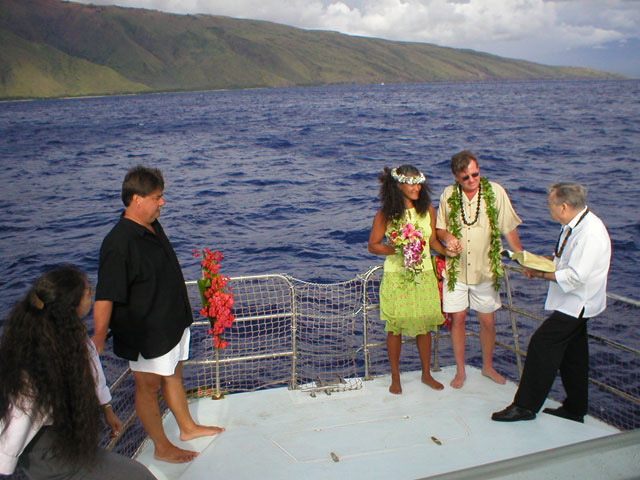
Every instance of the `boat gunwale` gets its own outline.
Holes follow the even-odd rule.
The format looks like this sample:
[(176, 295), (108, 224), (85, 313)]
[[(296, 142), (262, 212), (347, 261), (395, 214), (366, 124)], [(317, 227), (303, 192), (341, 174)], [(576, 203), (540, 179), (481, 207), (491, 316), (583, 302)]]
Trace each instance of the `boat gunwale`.
[[(293, 323), (291, 327), (291, 335), (295, 337), (296, 327), (295, 322), (297, 313), (295, 302), (295, 286), (297, 280), (285, 274), (267, 274), (236, 277), (230, 277), (230, 283), (237, 282), (270, 279), (277, 279), (286, 283), (291, 296), (291, 310), (268, 315), (250, 315), (238, 317), (238, 322), (272, 319), (291, 319)], [(378, 308), (377, 303), (370, 302), (368, 297), (373, 291), (368, 283), (374, 274), (381, 271), (382, 266), (376, 266), (348, 281), (329, 284), (315, 284), (323, 287), (349, 285), (356, 281), (362, 282), (362, 306), (356, 311), (365, 318), (367, 313)], [(295, 370), (298, 354), (295, 347), (282, 352), (273, 352), (256, 355), (220, 358), (217, 362), (219, 365), (264, 359), (291, 358), (291, 368)], [(590, 378), (592, 384), (636, 405), (640, 405), (640, 399), (620, 390)], [(615, 348), (640, 357), (640, 351), (622, 344), (590, 333), (589, 338), (606, 346)], [(297, 388), (296, 374), (293, 370), (289, 381), (271, 381), (252, 389), (240, 389), (236, 391), (254, 391), (288, 384), (289, 389)], [(355, 352), (362, 354), (366, 365), (371, 349), (382, 347), (385, 342), (369, 342), (366, 337)], [(433, 371), (439, 371), (439, 359), (438, 340), (449, 337), (449, 333), (440, 331), (434, 335), (434, 356)], [(510, 300), (509, 305), (503, 305), (503, 310), (525, 316), (540, 322), (545, 317), (513, 307)], [(212, 358), (185, 360), (185, 367), (194, 366), (215, 365), (217, 361)], [(527, 352), (497, 339), (496, 345), (514, 354), (518, 358)], [(131, 373), (127, 367), (117, 378), (110, 388), (115, 397), (118, 388)], [(613, 299), (627, 304), (633, 307), (640, 306), (640, 302), (627, 302), (626, 298), (611, 294), (607, 294)], [(124, 433), (124, 428), (122, 433), (105, 445), (109, 449), (113, 449)], [(192, 325), (197, 328), (204, 327), (209, 328), (209, 321), (199, 320)], [(136, 416), (134, 410), (124, 423), (128, 426), (134, 423)], [(375, 376), (365, 368), (364, 380), (369, 380)], [(518, 269), (505, 264), (506, 271), (518, 271)], [(467, 331), (467, 336), (478, 337), (478, 332)], [(513, 337), (514, 344), (518, 341), (519, 335), (516, 331)], [(196, 285), (196, 281), (186, 281), (186, 285)], [(403, 343), (414, 342), (414, 339), (407, 340), (403, 339)], [(302, 285), (315, 285), (309, 282), (301, 282)], [(188, 390), (194, 390), (194, 395), (199, 395), (194, 388)], [(362, 334), (366, 335), (367, 327)], [(366, 318), (362, 321), (367, 322)]]

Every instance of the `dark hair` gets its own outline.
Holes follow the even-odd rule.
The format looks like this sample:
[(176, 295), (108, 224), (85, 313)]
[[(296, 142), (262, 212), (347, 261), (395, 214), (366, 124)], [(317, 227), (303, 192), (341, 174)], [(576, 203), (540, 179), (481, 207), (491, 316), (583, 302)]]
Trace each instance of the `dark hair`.
[(82, 299), (87, 283), (85, 275), (74, 266), (62, 266), (39, 277), (24, 298), (14, 306), (6, 320), (0, 345), (0, 419), (7, 421), (12, 403), (16, 409), (22, 406), (15, 403), (20, 397), (31, 399), (34, 415), (49, 415), (52, 420), (51, 428), (55, 438), (54, 455), (61, 459), (79, 463), (91, 460), (94, 450), (90, 446), (97, 446), (98, 435), (102, 427), (99, 404), (87, 343), (88, 339), (86, 329), (76, 310)]
[(451, 157), (451, 169), (453, 174), (455, 175), (464, 170), (468, 168), (469, 164), (473, 161), (478, 165), (477, 157), (470, 151), (466, 150), (457, 153)]
[[(388, 167), (384, 167), (384, 171), (377, 176), (381, 184), (379, 194), (379, 198), (382, 205), (382, 211), (388, 220), (398, 219), (404, 212), (405, 208), (402, 194), (398, 186), (398, 182), (392, 176), (391, 171)], [(431, 203), (431, 190), (426, 180), (422, 185), (418, 198), (414, 203), (415, 211), (422, 216), (426, 214)], [(396, 173), (408, 176), (415, 176), (420, 175), (420, 171), (416, 168), (410, 165), (403, 165), (396, 168)]]
[(128, 171), (123, 182), (122, 189), (122, 201), (127, 208), (130, 205), (133, 195), (139, 195), (144, 197), (159, 189), (164, 191), (164, 180), (160, 170), (141, 166), (137, 166)]

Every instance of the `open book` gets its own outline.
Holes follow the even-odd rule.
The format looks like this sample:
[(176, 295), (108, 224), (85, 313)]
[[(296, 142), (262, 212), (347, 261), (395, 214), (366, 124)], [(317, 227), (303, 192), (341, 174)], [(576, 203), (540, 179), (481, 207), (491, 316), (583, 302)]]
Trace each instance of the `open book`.
[(555, 272), (555, 265), (552, 260), (546, 258), (524, 250), (519, 252), (513, 252), (509, 250), (503, 250), (503, 255), (527, 268), (544, 272)]

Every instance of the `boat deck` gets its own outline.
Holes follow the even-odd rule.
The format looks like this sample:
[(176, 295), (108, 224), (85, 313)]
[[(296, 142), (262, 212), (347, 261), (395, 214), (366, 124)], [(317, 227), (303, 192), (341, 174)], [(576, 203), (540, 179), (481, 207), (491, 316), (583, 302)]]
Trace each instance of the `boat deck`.
[[(170, 439), (180, 446), (202, 452), (192, 463), (175, 465), (153, 460), (153, 444), (147, 440), (136, 459), (148, 467), (160, 480), (218, 478), (249, 479), (261, 478), (274, 479), (304, 478), (309, 479), (363, 478), (374, 479), (411, 479), (427, 477), (530, 454), (619, 433), (617, 429), (590, 417), (581, 424), (541, 413), (534, 421), (510, 423), (493, 422), (489, 415), (511, 403), (516, 387), (512, 382), (502, 385), (495, 384), (471, 366), (467, 368), (467, 381), (461, 390), (454, 389), (448, 386), (456, 367), (447, 367), (433, 376), (445, 385), (444, 391), (435, 391), (421, 383), (419, 371), (402, 373), (403, 395), (388, 394), (389, 376), (363, 382), (362, 389), (327, 394), (319, 391), (314, 398), (309, 392), (279, 388), (230, 395), (216, 402), (208, 398), (191, 401), (190, 408), (196, 422), (224, 426), (227, 431), (215, 437), (180, 443), (176, 424), (171, 414), (164, 417), (165, 429)], [(557, 406), (556, 402), (548, 400), (547, 406)], [(594, 478), (603, 478), (591, 469)]]

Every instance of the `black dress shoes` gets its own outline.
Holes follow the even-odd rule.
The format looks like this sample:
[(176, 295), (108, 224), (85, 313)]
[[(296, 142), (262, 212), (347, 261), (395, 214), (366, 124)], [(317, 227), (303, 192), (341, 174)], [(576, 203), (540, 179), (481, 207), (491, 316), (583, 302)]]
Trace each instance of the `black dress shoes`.
[(570, 420), (581, 423), (584, 423), (584, 417), (579, 415), (573, 414), (565, 409), (563, 406), (556, 408), (546, 408), (542, 411), (545, 413)]
[(495, 421), (506, 422), (511, 422), (535, 419), (536, 413), (528, 409), (520, 407), (515, 404), (508, 405), (508, 407), (501, 411), (493, 413), (491, 418)]

